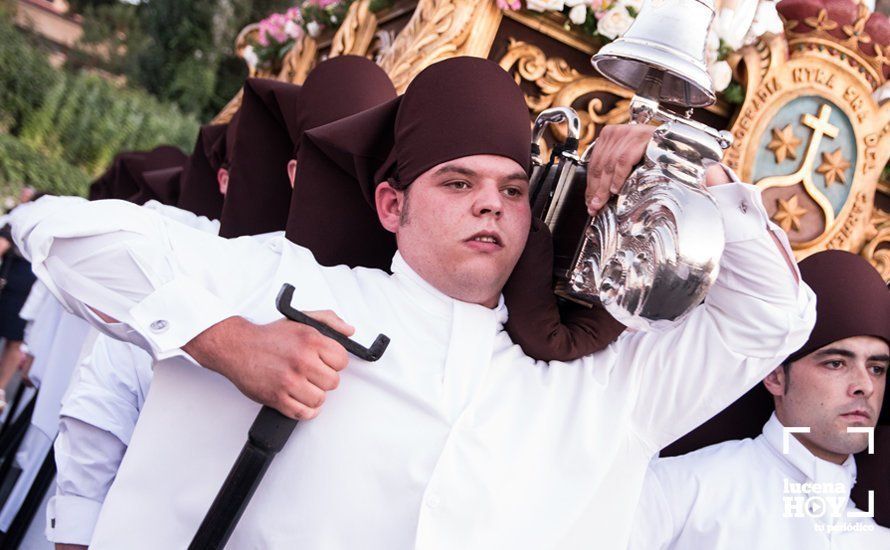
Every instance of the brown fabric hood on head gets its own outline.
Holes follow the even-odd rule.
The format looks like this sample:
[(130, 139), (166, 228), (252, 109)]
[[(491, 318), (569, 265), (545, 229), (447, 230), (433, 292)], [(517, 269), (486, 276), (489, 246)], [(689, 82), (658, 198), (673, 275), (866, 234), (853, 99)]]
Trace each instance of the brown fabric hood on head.
[[(291, 188), (286, 169), (287, 162), (291, 158), (292, 144), (284, 122), (286, 116), (293, 116), (301, 91), (300, 86), (274, 80), (251, 78), (245, 83), (242, 101), (235, 124), (233, 149), (229, 158), (229, 182), (220, 220), (220, 236), (228, 238), (283, 230), (286, 225), (291, 193)], [(230, 135), (226, 140), (229, 148)]]
[(799, 263), (802, 278), (816, 294), (816, 322), (808, 340), (801, 348), (788, 357), (788, 361), (795, 361), (833, 342), (855, 336), (872, 336), (880, 338), (890, 343), (890, 291), (877, 271), (862, 256), (839, 250), (828, 250), (811, 255)]
[(223, 196), (220, 192), (217, 177), (218, 166), (214, 167), (211, 161), (213, 147), (224, 138), (228, 125), (206, 125), (201, 127), (192, 154), (189, 158), (180, 179), (180, 194), (176, 206), (200, 216), (204, 216), (210, 219), (220, 219), (223, 203)]
[(297, 158), (303, 134), (307, 130), (337, 121), (395, 98), (397, 94), (391, 81), (385, 72), (373, 62), (365, 58), (352, 55), (345, 55), (323, 61), (311, 71), (303, 84), (299, 107), (295, 115), (286, 117), (285, 122), (294, 147), (292, 158)]
[(173, 168), (181, 170), (188, 158), (178, 147), (163, 145), (152, 150), (140, 157), (125, 157), (125, 164), (133, 177), (138, 190), (125, 200), (141, 205), (150, 200), (157, 200), (165, 204), (175, 204), (179, 193), (178, 187), (179, 181), (178, 173), (171, 174), (165, 170)]
[(389, 179), (404, 188), (425, 171), (441, 163), (466, 156), (485, 154), (502, 156), (513, 159), (528, 173), (530, 162), (530, 125), (524, 95), (509, 75), (493, 61), (470, 57), (456, 57), (433, 64), (422, 71), (410, 84), (404, 95), (392, 101), (339, 122), (307, 132), (307, 136), (335, 163), (356, 177), (371, 205), (376, 184)]
[(379, 225), (376, 215), (362, 196), (352, 175), (335, 165), (312, 143), (302, 138), (304, 132), (344, 118), (395, 98), (396, 92), (388, 76), (374, 62), (355, 56), (342, 56), (323, 62), (310, 73), (303, 87), (300, 113), (290, 128), (295, 144), (294, 152), (298, 161), (294, 190), (292, 195), (286, 231), (287, 239), (311, 250), (322, 265), (342, 264), (388, 269), (395, 249), (394, 237)]
[(143, 194), (149, 198), (144, 201), (155, 200), (163, 204), (174, 206), (178, 203), (180, 192), (181, 176), (183, 172), (183, 166), (177, 166), (175, 167), (165, 168), (143, 172), (142, 177), (145, 188)]
[(137, 182), (137, 176), (142, 170), (143, 160), (147, 153), (143, 152), (130, 151), (118, 153), (115, 157), (111, 166), (100, 178), (105, 184), (106, 194), (101, 198), (125, 200), (139, 192), (139, 186)]
[[(438, 62), (424, 70), (412, 81), (404, 95), (339, 121), (306, 131), (298, 156), (297, 183), (287, 236), (294, 242), (310, 249), (321, 264), (375, 267), (388, 271), (395, 248), (394, 236), (381, 227), (374, 211), (374, 189), (379, 182), (391, 178), (405, 186), (434, 165), (465, 156), (488, 154), (511, 158), (527, 171), (530, 163), (530, 126), (524, 96), (508, 74), (495, 63), (480, 58), (460, 57)], [(324, 210), (317, 211), (318, 221), (307, 220), (304, 205), (325, 204)]]
[(240, 107), (226, 125), (224, 133), (215, 140), (207, 154), (211, 166), (215, 174), (221, 168), (228, 170), (231, 160), (234, 156), (234, 147), (240, 112)]

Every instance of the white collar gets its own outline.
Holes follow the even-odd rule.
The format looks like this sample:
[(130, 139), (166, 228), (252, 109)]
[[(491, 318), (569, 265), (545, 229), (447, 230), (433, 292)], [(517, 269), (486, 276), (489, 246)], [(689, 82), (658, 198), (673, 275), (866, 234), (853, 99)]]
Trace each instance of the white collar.
[(439, 317), (450, 318), (455, 307), (487, 310), (495, 319), (499, 325), (503, 325), (507, 319), (507, 309), (504, 303), (503, 296), (499, 296), (498, 306), (493, 309), (477, 304), (460, 301), (446, 295), (426, 281), (411, 268), (397, 250), (392, 260), (391, 269), (393, 277), (416, 304), (429, 313)]
[(834, 484), (841, 483), (846, 487), (849, 495), (849, 491), (856, 482), (856, 465), (853, 456), (849, 455), (845, 461), (839, 465), (819, 458), (814, 455), (799, 441), (792, 434), (788, 433), (788, 452), (783, 454), (784, 439), (783, 426), (777, 418), (774, 412), (763, 428), (763, 437), (775, 455), (785, 463), (793, 467), (800, 475), (799, 482), (807, 481), (823, 484), (830, 483)]

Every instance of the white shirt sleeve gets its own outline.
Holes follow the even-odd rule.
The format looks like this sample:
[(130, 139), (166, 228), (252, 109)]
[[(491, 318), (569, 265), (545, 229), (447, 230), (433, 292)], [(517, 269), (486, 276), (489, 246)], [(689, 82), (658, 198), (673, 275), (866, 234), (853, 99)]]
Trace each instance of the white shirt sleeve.
[(155, 211), (164, 216), (198, 230), (214, 235), (218, 235), (220, 226), (220, 221), (210, 219), (204, 216), (199, 216), (189, 211), (161, 203), (155, 200), (150, 200), (141, 207)]
[[(675, 498), (673, 502), (668, 498), (656, 472), (650, 467), (647, 471), (636, 512), (628, 550), (668, 550), (683, 526), (675, 521), (672, 507), (678, 507), (680, 498)], [(685, 514), (683, 510), (677, 510), (681, 517)]]
[[(179, 348), (206, 329), (224, 319), (234, 315), (239, 303), (267, 281), (270, 273), (274, 273), (280, 260), (280, 247), (271, 247), (250, 238), (224, 239), (193, 229), (150, 210), (123, 201), (107, 200), (90, 202), (74, 197), (46, 197), (17, 209), (12, 217), (14, 240), (31, 263), (34, 272), (69, 311), (83, 318), (110, 336), (137, 344), (158, 360), (185, 354)], [(95, 312), (101, 312), (119, 322), (104, 322)]]
[(805, 283), (798, 284), (768, 231), (774, 232), (784, 244), (789, 258), (794, 258), (780, 229), (769, 222), (757, 187), (736, 182), (710, 188), (724, 219), (726, 245), (720, 264), (720, 271), (702, 306), (697, 307), (682, 323), (664, 332), (627, 333), (611, 346), (614, 379), (633, 401), (632, 421), (637, 433), (649, 446), (653, 453), (699, 425), (734, 401), (804, 343), (815, 322), (815, 296)]
[(55, 445), (57, 468), (57, 491), (48, 508), (48, 535), (53, 541), (74, 544), (88, 544), (107, 493), (115, 477), (135, 427), (150, 384), (151, 372), (151, 358), (143, 351), (129, 344), (100, 335), (93, 346), (92, 353), (82, 361), (62, 402), (59, 434)]
[(126, 450), (126, 445), (112, 434), (73, 418), (61, 417), (59, 431), (54, 447), (57, 467), (56, 492), (47, 505), (47, 537), (51, 542), (89, 545), (102, 505)]

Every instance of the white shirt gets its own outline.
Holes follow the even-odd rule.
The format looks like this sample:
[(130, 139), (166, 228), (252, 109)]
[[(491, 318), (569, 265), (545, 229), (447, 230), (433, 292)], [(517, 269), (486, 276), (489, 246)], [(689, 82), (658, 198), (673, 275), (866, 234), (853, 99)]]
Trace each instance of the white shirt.
[[(106, 495), (115, 477), (137, 421), (151, 382), (153, 361), (150, 355), (135, 345), (100, 334), (91, 351), (80, 364), (62, 401), (58, 434), (54, 445), (57, 469), (55, 494), (47, 504), (46, 537), (53, 542), (88, 545)], [(217, 221), (152, 200), (142, 206), (196, 229), (217, 235), (221, 224)]]
[[(814, 297), (806, 285), (797, 285), (766, 230), (767, 222), (756, 188), (738, 183), (711, 189), (723, 213), (727, 240), (720, 273), (705, 302), (680, 325), (662, 333), (626, 333), (603, 352), (569, 363), (536, 363), (513, 344), (502, 326), (508, 312), (450, 299), (424, 281), (396, 254), (392, 276), (378, 270), (319, 267), (309, 252), (279, 237), (261, 245), (250, 239), (217, 239), (122, 202), (42, 199), (13, 218), (14, 236), (50, 289), (104, 331), (138, 342), (158, 359), (152, 387), (117, 478), (107, 498), (90, 548), (180, 548), (186, 546), (242, 447), (259, 405), (242, 396), (229, 381), (185, 358), (179, 347), (217, 321), (238, 313), (260, 324), (281, 318), (273, 303), (282, 282), (295, 284), (294, 308), (331, 309), (357, 328), (356, 340), (368, 344), (379, 331), (393, 338), (384, 358), (371, 365), (353, 357), (318, 419), (301, 423), (266, 475), (231, 538), (229, 548), (398, 549), (520, 549), (625, 548), (646, 466), (655, 452), (731, 403), (806, 340), (815, 318)], [(121, 321), (104, 324), (84, 303)]]
[[(788, 434), (788, 454), (783, 453), (783, 427), (774, 414), (757, 438), (720, 443), (682, 456), (654, 460), (646, 477), (629, 550), (747, 550), (781, 548), (815, 550), (874, 550), (890, 548), (890, 529), (879, 526), (871, 518), (854, 516), (862, 513), (849, 498), (856, 476), (856, 465), (851, 455), (841, 466), (815, 457), (794, 437)], [(814, 514), (808, 510), (808, 504), (813, 506)]]

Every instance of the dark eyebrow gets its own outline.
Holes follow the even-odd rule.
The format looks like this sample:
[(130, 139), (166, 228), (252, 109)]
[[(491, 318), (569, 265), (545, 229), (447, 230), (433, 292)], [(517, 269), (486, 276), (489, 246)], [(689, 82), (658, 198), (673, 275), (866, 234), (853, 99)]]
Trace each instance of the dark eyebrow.
[(476, 172), (470, 169), (463, 167), (451, 164), (446, 164), (435, 171), (433, 175), (436, 176), (448, 173), (456, 173), (470, 177), (476, 176), (478, 174)]
[(511, 174), (502, 178), (502, 181), (511, 181), (518, 180), (526, 182), (530, 181), (529, 180), (528, 175), (524, 171), (520, 171)]
[(880, 354), (882, 355), (876, 355), (870, 356), (868, 360), (871, 361), (877, 361), (885, 363), (890, 363), (890, 355), (884, 354)]
[[(474, 177), (479, 176), (477, 172), (468, 168), (452, 164), (445, 164), (434, 172), (433, 176), (439, 176), (444, 174), (455, 173), (470, 177)], [(511, 181), (518, 180), (526, 182), (528, 181), (528, 175), (523, 171), (518, 171), (501, 178), (501, 181)]]
[(821, 357), (835, 355), (853, 359), (857, 356), (851, 351), (845, 349), (839, 348), (828, 348), (815, 352), (815, 355)]

